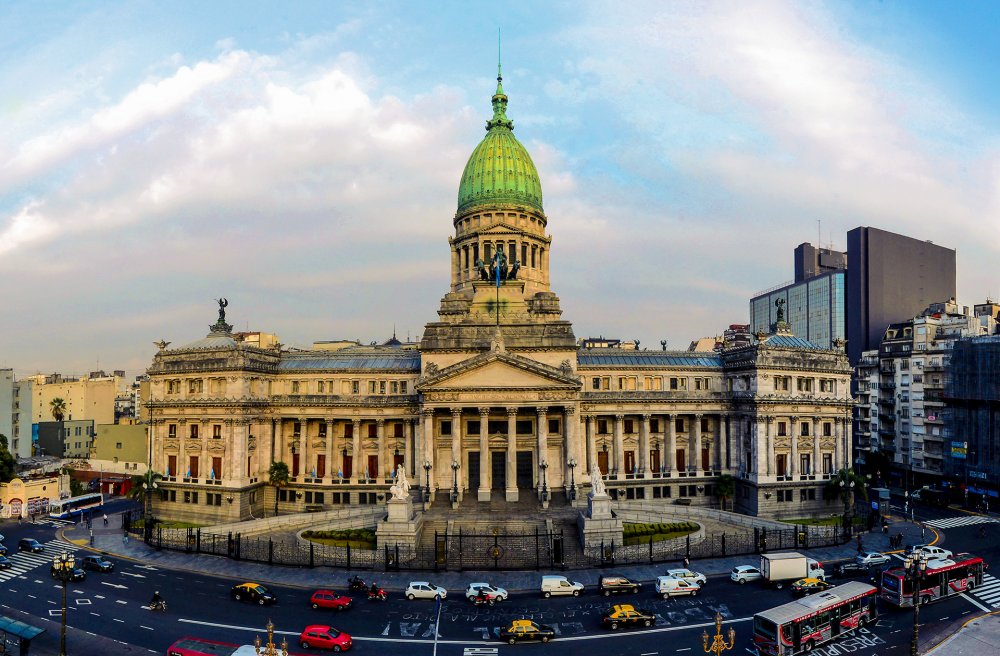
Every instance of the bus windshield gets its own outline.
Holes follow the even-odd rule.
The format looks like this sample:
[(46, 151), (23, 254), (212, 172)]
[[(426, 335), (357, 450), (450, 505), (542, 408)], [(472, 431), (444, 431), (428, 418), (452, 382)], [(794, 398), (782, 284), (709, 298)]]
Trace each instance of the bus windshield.
[(754, 619), (754, 630), (755, 634), (774, 640), (777, 638), (776, 625), (774, 622), (756, 615)]

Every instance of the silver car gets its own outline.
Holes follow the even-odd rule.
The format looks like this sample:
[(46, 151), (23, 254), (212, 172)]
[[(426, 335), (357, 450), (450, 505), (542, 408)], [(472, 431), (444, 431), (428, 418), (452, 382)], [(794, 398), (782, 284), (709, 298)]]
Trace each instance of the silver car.
[(417, 581), (410, 582), (404, 593), (405, 597), (410, 600), (414, 600), (418, 598), (427, 599), (445, 599), (447, 595), (447, 591), (445, 589), (428, 582)]
[(707, 578), (704, 574), (681, 568), (682, 569), (671, 569), (666, 572), (666, 576), (682, 579), (686, 581), (696, 583), (700, 586), (704, 586), (707, 582)]
[(730, 577), (732, 581), (740, 584), (744, 584), (748, 581), (762, 580), (763, 576), (760, 570), (756, 567), (745, 565), (741, 565), (733, 568)]

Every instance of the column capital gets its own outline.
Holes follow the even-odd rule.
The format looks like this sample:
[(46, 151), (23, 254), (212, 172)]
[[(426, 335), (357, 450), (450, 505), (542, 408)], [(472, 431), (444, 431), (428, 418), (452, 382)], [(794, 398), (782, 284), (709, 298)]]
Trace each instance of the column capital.
[(570, 416), (576, 413), (576, 407), (571, 405), (567, 405), (569, 406), (563, 406), (564, 413), (568, 416)]
[(820, 422), (821, 421), (821, 417), (819, 416), (813, 416), (812, 418), (812, 422), (815, 424)]
[(548, 407), (546, 406), (542, 406), (544, 407), (537, 407), (535, 408), (536, 412), (539, 417), (546, 416), (547, 416), (548, 412)]
[(477, 410), (481, 416), (489, 416), (490, 414), (490, 408), (488, 407), (481, 407)]
[(462, 412), (462, 408), (451, 408), (450, 412), (453, 417), (460, 417)]
[(649, 422), (651, 418), (651, 414), (649, 413), (645, 413), (641, 415), (642, 420), (647, 423)]
[(378, 418), (377, 420), (376, 418), (376, 423), (377, 427), (381, 428), (384, 427), (385, 422), (385, 418)]
[(696, 413), (693, 415), (696, 419), (700, 420), (704, 415), (703, 413)]
[(516, 407), (506, 407), (506, 412), (508, 416), (516, 416), (518, 412), (518, 408)]
[(664, 412), (662, 417), (668, 421), (672, 421), (675, 419), (673, 418), (677, 416), (677, 413), (673, 412)]
[(794, 416), (794, 415), (789, 417), (790, 422), (795, 423), (796, 423), (801, 419), (797, 416)]
[(425, 407), (420, 410), (421, 415), (426, 416), (433, 416), (434, 412), (434, 408)]
[(624, 419), (625, 415), (623, 414), (615, 414), (615, 421), (618, 422), (622, 422)]

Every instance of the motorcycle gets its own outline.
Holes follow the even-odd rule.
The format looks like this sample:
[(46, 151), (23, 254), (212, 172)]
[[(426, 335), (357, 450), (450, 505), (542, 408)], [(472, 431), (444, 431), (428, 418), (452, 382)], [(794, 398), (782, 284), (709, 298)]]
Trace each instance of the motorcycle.
[(383, 588), (379, 588), (374, 594), (370, 589), (367, 594), (368, 600), (373, 601), (384, 601), (387, 599), (387, 595)]
[(353, 577), (348, 580), (349, 589), (353, 591), (365, 591), (368, 587), (363, 580), (359, 577)]
[(474, 596), (470, 599), (475, 606), (480, 606), (484, 605), (493, 606), (496, 602), (496, 597), (493, 595), (488, 594), (481, 596)]
[(166, 612), (167, 608), (166, 602), (162, 600), (150, 603), (149, 608), (150, 611), (157, 611)]

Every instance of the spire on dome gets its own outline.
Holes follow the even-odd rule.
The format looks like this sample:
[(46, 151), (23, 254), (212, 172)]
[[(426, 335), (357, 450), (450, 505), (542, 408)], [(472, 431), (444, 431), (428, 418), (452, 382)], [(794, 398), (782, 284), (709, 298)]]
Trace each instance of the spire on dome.
[(487, 122), (486, 127), (487, 131), (497, 127), (502, 127), (513, 130), (513, 122), (508, 119), (505, 113), (507, 104), (507, 98), (502, 87), (502, 78), (500, 40), (500, 33), (498, 27), (498, 65), (497, 88), (495, 93), (492, 98), (493, 118)]

